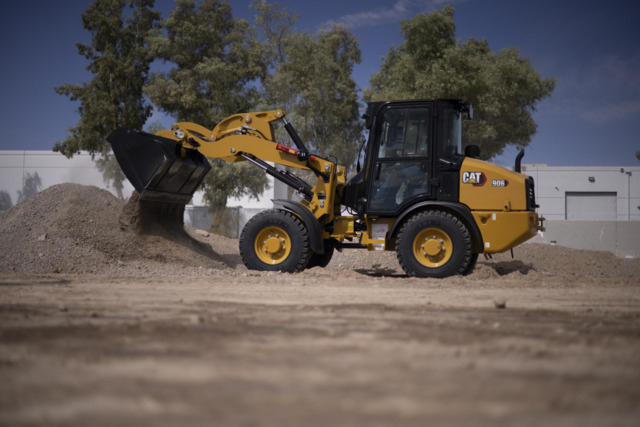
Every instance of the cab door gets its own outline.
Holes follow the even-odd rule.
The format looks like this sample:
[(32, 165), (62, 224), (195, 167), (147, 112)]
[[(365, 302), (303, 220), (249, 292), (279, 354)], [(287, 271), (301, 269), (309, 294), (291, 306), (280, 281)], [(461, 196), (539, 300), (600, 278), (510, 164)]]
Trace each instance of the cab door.
[(369, 153), (372, 158), (369, 169), (370, 178), (369, 183), (367, 212), (371, 214), (384, 215), (394, 215), (408, 205), (432, 196), (429, 181), (432, 175), (433, 131), (432, 104), (428, 103), (392, 105), (381, 111), (376, 126), (377, 140)]

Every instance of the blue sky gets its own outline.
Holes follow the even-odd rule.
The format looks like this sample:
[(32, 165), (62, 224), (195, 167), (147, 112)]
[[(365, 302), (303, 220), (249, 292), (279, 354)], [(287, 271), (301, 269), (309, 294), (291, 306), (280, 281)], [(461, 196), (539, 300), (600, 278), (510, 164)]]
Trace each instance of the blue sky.
[[(450, 4), (456, 8), (457, 39), (486, 38), (493, 50), (515, 45), (543, 76), (557, 78), (556, 89), (550, 98), (540, 103), (534, 116), (539, 128), (526, 151), (523, 163), (542, 163), (554, 166), (638, 166), (634, 153), (640, 150), (640, 27), (637, 23), (640, 7), (636, 1), (545, 0), (533, 1), (499, 0), (400, 0), (304, 1), (282, 0), (276, 3), (299, 13), (298, 28), (313, 32), (332, 21), (349, 25), (359, 40), (363, 61), (354, 70), (354, 78), (361, 89), (367, 88), (370, 74), (376, 72), (389, 47), (402, 43), (399, 27), (400, 20)], [(54, 87), (66, 83), (81, 83), (92, 78), (85, 68), (86, 62), (77, 52), (75, 42), (89, 43), (89, 34), (82, 28), (81, 15), (92, 1), (88, 0), (52, 1), (48, 0), (14, 1), (2, 0), (0, 19), (0, 52), (2, 56), (0, 87), (0, 124), (2, 131), (0, 150), (50, 150), (56, 141), (65, 139), (67, 129), (78, 121), (77, 104), (54, 92)], [(231, 0), (234, 16), (252, 19), (248, 0)], [(166, 17), (174, 5), (172, 0), (156, 0), (156, 8)], [(495, 162), (512, 166), (516, 152), (510, 149)], [(173, 120), (157, 112), (152, 119), (169, 126)]]

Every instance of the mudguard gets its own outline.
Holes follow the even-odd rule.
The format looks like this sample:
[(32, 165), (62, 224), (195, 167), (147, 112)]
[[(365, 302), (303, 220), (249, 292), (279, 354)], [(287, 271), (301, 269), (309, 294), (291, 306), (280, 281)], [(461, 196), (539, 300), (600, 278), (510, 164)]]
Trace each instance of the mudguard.
[(310, 245), (313, 251), (318, 254), (324, 254), (324, 244), (322, 236), (322, 229), (320, 224), (311, 211), (300, 203), (287, 200), (277, 199), (279, 200), (271, 200), (276, 205), (281, 206), (287, 210), (292, 212), (301, 218), (308, 230), (310, 241)]

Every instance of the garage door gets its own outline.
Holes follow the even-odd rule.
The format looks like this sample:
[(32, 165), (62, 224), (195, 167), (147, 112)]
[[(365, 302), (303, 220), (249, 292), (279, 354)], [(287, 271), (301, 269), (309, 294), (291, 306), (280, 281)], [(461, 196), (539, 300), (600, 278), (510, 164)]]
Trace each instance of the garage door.
[(602, 220), (613, 221), (617, 220), (617, 192), (566, 192), (566, 220)]

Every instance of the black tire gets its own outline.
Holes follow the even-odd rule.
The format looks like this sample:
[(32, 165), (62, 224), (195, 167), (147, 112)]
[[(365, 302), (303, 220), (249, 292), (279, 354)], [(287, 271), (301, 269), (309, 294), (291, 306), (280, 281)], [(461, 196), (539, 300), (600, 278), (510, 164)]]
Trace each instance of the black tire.
[(245, 226), (241, 234), (239, 242), (240, 255), (246, 267), (251, 270), (266, 271), (297, 272), (302, 271), (307, 265), (312, 253), (310, 247), (307, 229), (301, 219), (290, 212), (281, 210), (268, 210), (255, 215)]
[(410, 276), (442, 278), (458, 274), (464, 274), (472, 260), (472, 248), (470, 235), (465, 225), (456, 217), (446, 212), (440, 211), (426, 211), (417, 214), (410, 218), (401, 228), (398, 234), (396, 245), (396, 254), (399, 262), (404, 271)]
[(471, 257), (469, 265), (467, 267), (463, 273), (464, 276), (471, 274), (473, 271), (477, 262), (479, 255), (478, 253), (473, 253)]
[(333, 239), (324, 240), (324, 254), (318, 254), (314, 252), (312, 254), (306, 268), (320, 267), (325, 268), (330, 262), (334, 253), (335, 245)]

